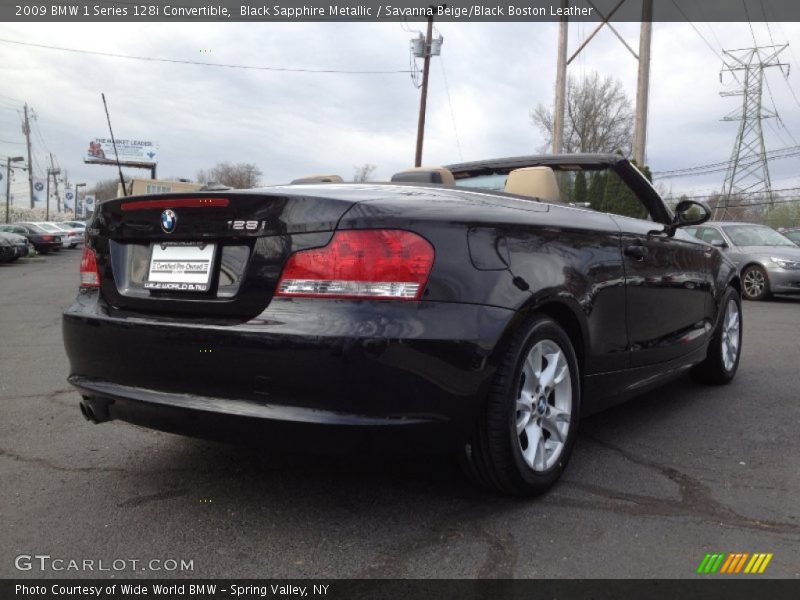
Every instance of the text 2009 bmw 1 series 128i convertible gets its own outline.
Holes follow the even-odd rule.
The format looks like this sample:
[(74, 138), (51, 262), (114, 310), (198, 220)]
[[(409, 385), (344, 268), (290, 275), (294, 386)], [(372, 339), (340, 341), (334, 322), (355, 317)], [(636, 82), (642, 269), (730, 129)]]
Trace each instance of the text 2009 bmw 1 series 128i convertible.
[(575, 443), (580, 417), (646, 391), (688, 370), (699, 380), (717, 384), (729, 383), (737, 370), (742, 343), (740, 284), (736, 269), (719, 251), (680, 230), (708, 219), (706, 207), (686, 200), (670, 211), (644, 176), (628, 161), (612, 154), (519, 157), (405, 171), (383, 184), (306, 183), (246, 190), (120, 198), (102, 203), (88, 226), (77, 301), (63, 314), (63, 334), (71, 366), (69, 380), (82, 394), (81, 410), (91, 421), (121, 420), (166, 431), (211, 438), (245, 440), (319, 452), (384, 450), (453, 451), (476, 482), (508, 494), (529, 495), (545, 491), (563, 472)]

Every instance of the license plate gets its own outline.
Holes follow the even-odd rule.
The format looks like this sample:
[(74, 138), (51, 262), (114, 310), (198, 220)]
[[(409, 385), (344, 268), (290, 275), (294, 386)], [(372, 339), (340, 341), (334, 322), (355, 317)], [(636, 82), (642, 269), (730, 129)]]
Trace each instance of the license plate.
[(143, 286), (148, 289), (204, 292), (209, 289), (215, 249), (215, 244), (188, 243), (173, 242), (169, 243), (154, 244), (151, 249), (151, 254), (148, 277)]

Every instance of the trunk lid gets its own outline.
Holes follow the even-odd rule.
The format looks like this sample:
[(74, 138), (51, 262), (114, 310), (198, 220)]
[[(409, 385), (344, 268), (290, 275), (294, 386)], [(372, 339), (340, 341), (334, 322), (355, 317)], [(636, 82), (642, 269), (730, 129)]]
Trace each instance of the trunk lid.
[(184, 315), (249, 319), (263, 311), (272, 299), (284, 262), (294, 251), (327, 245), (341, 216), (356, 202), (352, 198), (337, 196), (334, 186), (279, 186), (256, 191), (201, 192), (120, 198), (100, 203), (88, 230), (91, 246), (95, 249), (101, 280), (101, 294), (113, 310), (153, 313), (176, 317)]

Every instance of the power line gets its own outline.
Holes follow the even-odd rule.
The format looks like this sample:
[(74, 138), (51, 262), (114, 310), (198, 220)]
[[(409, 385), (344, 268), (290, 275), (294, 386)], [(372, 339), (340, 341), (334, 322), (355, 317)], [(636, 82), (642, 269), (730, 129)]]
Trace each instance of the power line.
[[(671, 170), (653, 172), (653, 176), (663, 178), (670, 176), (679, 176), (701, 174), (707, 174), (704, 172), (711, 168), (710, 172), (715, 172), (719, 170), (725, 170), (730, 163), (730, 159), (724, 161)], [(767, 152), (768, 158), (771, 160), (791, 157), (800, 154), (800, 145), (799, 145), (772, 150)], [(717, 168), (722, 167), (722, 169)]]
[[(684, 19), (694, 30), (706, 45), (723, 64), (725, 61), (721, 54), (716, 50), (688, 16), (678, 4), (676, 0), (671, 0), (672, 3), (680, 13)], [(731, 73), (736, 81), (740, 83), (738, 78), (735, 73)]]
[(197, 61), (128, 55), (96, 51), (84, 50), (4, 39), (0, 39), (0, 43), (4, 43), (44, 49), (117, 58), (155, 62), (224, 68), (266, 71), (301, 73), (336, 74), (358, 74), (369, 75), (392, 74), (406, 74), (411, 72), (407, 69), (403, 70), (353, 70), (298, 68), (267, 66), (257, 66), (215, 63)]
[[(722, 198), (723, 194), (719, 192), (715, 193), (698, 195), (686, 195), (686, 199), (697, 199)], [(800, 197), (796, 197), (794, 198), (787, 198), (775, 199), (774, 203), (800, 202)], [(792, 187), (773, 190), (773, 193), (784, 192), (800, 192), (800, 187)], [(762, 203), (754, 202), (735, 205), (728, 205), (728, 207), (745, 206), (755, 206), (771, 204), (767, 201)], [(763, 191), (758, 192), (742, 192), (735, 195), (737, 196), (754, 196), (763, 195)], [(678, 197), (683, 197), (683, 194)]]
[(463, 155), (454, 112), (445, 68), (441, 55), (439, 62), (441, 67), (444, 85), (448, 101), (449, 109), (457, 146), (458, 153), (461, 161), (463, 161)]
[(749, 27), (754, 44), (754, 46), (758, 47), (758, 42), (756, 38), (751, 20), (747, 6), (746, 0), (742, 0), (742, 6), (743, 4), (745, 14)]
[(18, 99), (13, 97), (2, 94), (0, 94), (0, 98), (4, 98), (8, 100), (11, 100), (21, 105), (24, 104), (24, 101)]
[[(788, 87), (795, 103), (800, 107), (800, 99), (794, 89), (794, 88), (789, 80), (789, 76), (788, 72), (784, 72), (782, 67), (781, 72), (783, 76), (784, 80)], [(799, 62), (796, 57), (790, 44), (786, 43), (795, 65)], [(761, 0), (761, 7), (765, 17), (765, 22), (767, 19), (767, 14), (764, 2), (764, 0)], [(790, 39), (786, 35), (780, 22), (777, 22), (777, 24), (785, 39)], [(771, 41), (772, 39), (772, 34), (767, 21), (767, 26)], [(774, 46), (774, 42), (772, 42)]]

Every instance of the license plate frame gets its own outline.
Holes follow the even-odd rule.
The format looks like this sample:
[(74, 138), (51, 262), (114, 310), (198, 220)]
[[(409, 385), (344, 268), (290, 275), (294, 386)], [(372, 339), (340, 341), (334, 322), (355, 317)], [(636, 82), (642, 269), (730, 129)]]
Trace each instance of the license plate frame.
[(147, 275), (144, 285), (147, 290), (190, 292), (205, 292), (209, 291), (216, 255), (217, 246), (213, 243), (197, 242), (156, 242), (151, 244)]

